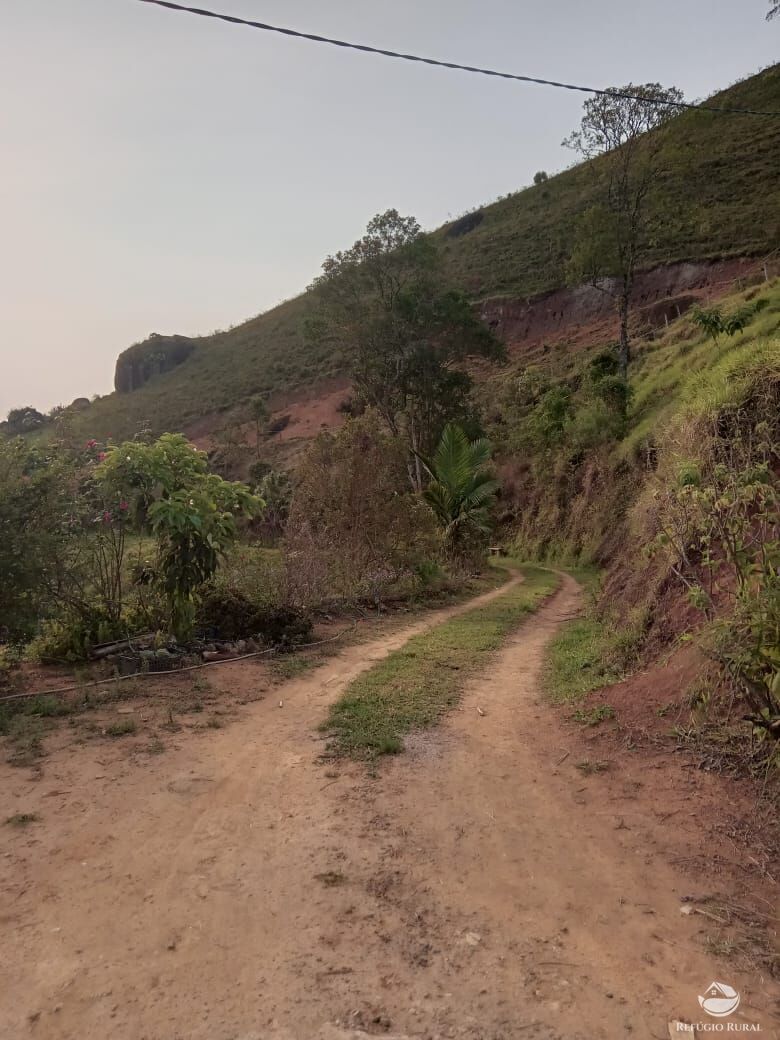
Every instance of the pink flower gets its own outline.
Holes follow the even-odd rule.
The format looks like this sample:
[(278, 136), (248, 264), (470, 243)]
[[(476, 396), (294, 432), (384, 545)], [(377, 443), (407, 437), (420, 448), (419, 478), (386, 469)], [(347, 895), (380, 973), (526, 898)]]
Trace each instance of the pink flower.
[(111, 513), (107, 510), (103, 512), (103, 516), (102, 518), (104, 523), (110, 523), (112, 518)]
[(93, 449), (97, 447), (97, 441), (93, 439), (91, 439), (86, 442), (85, 448), (89, 449)]
[(100, 452), (99, 452), (97, 457), (99, 462), (100, 462), (104, 461), (107, 457), (107, 452), (103, 451), (102, 451)]
[(125, 511), (129, 508), (128, 504), (125, 500), (121, 500), (119, 504), (119, 507), (120, 511)]

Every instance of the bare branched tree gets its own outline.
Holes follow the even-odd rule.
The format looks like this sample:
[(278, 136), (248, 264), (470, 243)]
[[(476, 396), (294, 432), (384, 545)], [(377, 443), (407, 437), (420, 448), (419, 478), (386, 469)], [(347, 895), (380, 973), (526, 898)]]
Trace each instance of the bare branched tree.
[(576, 282), (586, 281), (615, 298), (620, 319), (620, 369), (625, 379), (630, 358), (629, 321), (630, 300), (647, 220), (647, 199), (658, 171), (658, 161), (663, 139), (656, 131), (677, 113), (676, 105), (684, 96), (676, 87), (665, 88), (656, 83), (615, 88), (607, 94), (594, 96), (586, 101), (580, 128), (563, 141), (589, 161), (601, 157), (598, 169), (601, 188), (599, 201), (582, 215), (568, 265), (569, 279)]

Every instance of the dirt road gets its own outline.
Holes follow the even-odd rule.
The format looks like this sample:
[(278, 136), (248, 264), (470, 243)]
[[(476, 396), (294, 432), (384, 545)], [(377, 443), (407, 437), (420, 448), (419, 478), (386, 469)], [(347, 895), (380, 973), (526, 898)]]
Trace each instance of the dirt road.
[[(695, 942), (691, 918), (679, 913), (685, 884), (599, 795), (599, 776), (586, 777), (567, 761), (555, 718), (537, 700), (543, 648), (559, 622), (578, 608), (578, 587), (567, 577), (558, 593), (512, 637), (489, 673), (471, 683), (460, 707), (440, 728), (409, 739), (406, 754), (382, 764), (374, 778), (362, 766), (319, 762), (323, 744), (315, 728), (349, 679), (434, 619), (344, 651), (317, 671), (283, 686), (283, 694), (250, 705), (239, 723), (195, 735), (141, 765), (107, 744), (54, 753), (38, 781), (3, 766), (2, 809), (39, 812), (42, 823), (4, 839), (1, 1037), (53, 1040), (334, 1040), (355, 1030), (391, 1036), (480, 1040), (665, 1038), (669, 1018), (702, 1019), (697, 997), (725, 968)], [(778, 996), (767, 981), (733, 974), (719, 980), (740, 988), (742, 1003), (733, 1023), (761, 1023), (766, 1037), (776, 1036), (777, 1022), (765, 1011)], [(247, 664), (226, 667), (234, 684), (253, 684), (257, 673)], [(631, 813), (651, 812), (651, 793), (630, 803)]]

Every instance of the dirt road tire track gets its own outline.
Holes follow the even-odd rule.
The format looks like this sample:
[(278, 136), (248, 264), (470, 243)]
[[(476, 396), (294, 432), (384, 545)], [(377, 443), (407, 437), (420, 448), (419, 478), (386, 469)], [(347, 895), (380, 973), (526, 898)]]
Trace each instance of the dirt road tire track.
[[(545, 645), (559, 624), (579, 608), (579, 587), (566, 577), (559, 591), (509, 639), (487, 674), (471, 681), (459, 708), (438, 729), (410, 737), (406, 754), (382, 765), (373, 779), (362, 765), (319, 762), (323, 744), (315, 728), (349, 680), (410, 636), (481, 601), (453, 608), (372, 643), (349, 647), (317, 672), (285, 685), (283, 709), (273, 697), (250, 706), (241, 722), (187, 741), (140, 767), (105, 745), (54, 755), (36, 784), (7, 769), (2, 781), (10, 799), (40, 813), (46, 825), (16, 840), (3, 860), (4, 928), (15, 937), (0, 953), (7, 1002), (0, 1014), (0, 1036), (69, 1040), (305, 1040), (351, 1029), (424, 1038), (580, 1040), (665, 1036), (667, 1017), (697, 1017), (696, 999), (720, 969), (694, 940), (691, 922), (678, 911), (683, 882), (599, 798), (598, 777), (584, 779), (571, 762), (560, 763), (563, 740), (554, 717), (539, 702), (539, 675)], [(724, 980), (741, 987), (746, 1020), (763, 1022), (766, 1037), (776, 1028), (756, 1010), (777, 994), (757, 979), (731, 977)], [(232, 681), (251, 685), (253, 669), (235, 665)], [(637, 795), (629, 802), (632, 813), (651, 810)], [(484, 603), (507, 588), (480, 597)]]

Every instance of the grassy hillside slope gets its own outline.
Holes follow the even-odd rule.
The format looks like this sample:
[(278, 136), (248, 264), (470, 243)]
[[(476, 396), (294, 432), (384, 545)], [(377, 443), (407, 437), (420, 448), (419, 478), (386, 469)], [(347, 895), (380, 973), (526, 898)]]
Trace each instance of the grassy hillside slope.
[[(728, 314), (746, 306), (760, 307), (742, 332), (713, 341), (687, 315), (673, 323), (663, 333), (636, 344), (636, 355), (630, 373), (632, 391), (625, 420), (616, 415), (592, 381), (593, 364), (604, 348), (597, 345), (575, 356), (554, 350), (530, 367), (523, 358), (485, 381), (478, 390), (490, 434), (503, 468), (505, 518), (517, 538), (516, 550), (528, 558), (585, 563), (624, 560), (625, 518), (653, 481), (664, 457), (684, 450), (678, 428), (681, 417), (740, 405), (743, 373), (749, 369), (763, 372), (761, 379), (771, 384), (780, 370), (780, 278), (725, 297), (718, 305)], [(563, 419), (556, 425), (548, 404), (557, 395), (568, 401)], [(653, 507), (646, 498), (638, 515), (652, 520)], [(628, 557), (631, 568), (639, 570), (636, 554)], [(647, 543), (641, 537), (635, 551)]]
[[(776, 120), (686, 111), (661, 132), (666, 140), (659, 161), (661, 168), (652, 201), (655, 230), (646, 252), (647, 267), (679, 261), (754, 254), (775, 249), (780, 243), (780, 123)], [(598, 182), (598, 164), (580, 164), (538, 186), (527, 189), (484, 208), (484, 219), (473, 232), (446, 245), (448, 264), (454, 278), (479, 297), (501, 294), (525, 296), (560, 286), (574, 218), (593, 201)], [(780, 64), (713, 96), (711, 104), (780, 112)]]
[[(769, 253), (780, 241), (780, 120), (743, 116), (722, 116), (688, 111), (663, 130), (665, 143), (655, 202), (655, 227), (647, 249), (647, 265), (729, 256)], [(130, 393), (114, 394), (97, 401), (73, 419), (77, 430), (98, 438), (128, 436), (145, 423), (155, 432), (188, 428), (205, 414), (233, 409), (255, 393), (278, 394), (292, 392), (344, 371), (344, 359), (321, 347), (315, 348), (304, 340), (301, 327), (308, 303), (304, 294), (226, 332), (194, 340), (195, 348), (187, 361)], [(496, 295), (527, 296), (562, 285), (565, 260), (575, 218), (591, 202), (598, 184), (599, 164), (576, 166), (540, 185), (522, 190), (479, 211), (475, 228), (463, 234), (455, 223), (436, 231), (452, 281), (466, 288), (476, 300)], [(775, 66), (714, 96), (714, 104), (780, 111), (780, 66)], [(137, 354), (156, 349), (153, 342), (132, 348)], [(377, 200), (377, 210), (393, 203), (393, 199)]]
[[(707, 719), (715, 741), (762, 766), (779, 748), (759, 741), (780, 717), (780, 287), (779, 277), (722, 298), (717, 304), (723, 314), (751, 314), (745, 328), (733, 335), (707, 336), (691, 312), (636, 345), (628, 404), (614, 395), (608, 366), (614, 355), (595, 344), (578, 352), (552, 349), (530, 363), (522, 357), (478, 387), (501, 474), (503, 539), (516, 555), (582, 567), (597, 564), (604, 573), (596, 611), (571, 628), (556, 643), (551, 684), (559, 695), (576, 699), (641, 668), (654, 669), (606, 703), (594, 703), (578, 720), (592, 726), (607, 717), (598, 713), (605, 707), (646, 734), (672, 705), (681, 725), (691, 727)], [(746, 709), (756, 727), (752, 735), (744, 722)]]

